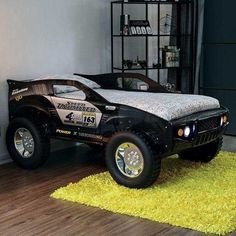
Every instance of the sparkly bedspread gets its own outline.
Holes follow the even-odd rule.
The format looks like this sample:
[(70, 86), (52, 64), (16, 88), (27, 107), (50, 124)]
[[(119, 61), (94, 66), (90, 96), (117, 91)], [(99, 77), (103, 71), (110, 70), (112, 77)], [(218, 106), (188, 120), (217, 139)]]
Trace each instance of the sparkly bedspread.
[[(197, 112), (220, 108), (220, 105), (218, 100), (210, 97), (197, 95), (185, 95), (181, 94), (161, 93), (134, 92), (131, 92), (116, 90), (95, 89), (95, 91), (102, 96), (111, 103), (115, 103), (119, 104), (126, 105), (136, 108), (158, 116), (168, 121), (190, 115)], [(81, 92), (74, 92), (72, 93), (64, 94), (63, 97), (73, 98), (82, 97), (78, 94)]]
[(198, 112), (207, 110), (221, 108), (218, 100), (210, 97), (197, 95), (185, 95), (181, 94), (161, 93), (134, 92), (120, 91), (116, 90), (112, 90), (96, 89), (95, 91), (111, 102), (126, 105), (131, 106), (158, 116), (168, 121), (179, 118)]

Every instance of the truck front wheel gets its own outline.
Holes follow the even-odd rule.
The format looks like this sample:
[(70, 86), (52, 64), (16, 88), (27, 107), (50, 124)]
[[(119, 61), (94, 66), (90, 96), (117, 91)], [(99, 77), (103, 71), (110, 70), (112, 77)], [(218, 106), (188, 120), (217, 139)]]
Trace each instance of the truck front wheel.
[(158, 177), (160, 173), (161, 161), (158, 157), (153, 151), (151, 147), (145, 137), (138, 133), (126, 132), (119, 132), (113, 136), (107, 146), (106, 151), (106, 161), (107, 167), (114, 180), (119, 184), (123, 185), (130, 188), (144, 188), (148, 187), (154, 183)]

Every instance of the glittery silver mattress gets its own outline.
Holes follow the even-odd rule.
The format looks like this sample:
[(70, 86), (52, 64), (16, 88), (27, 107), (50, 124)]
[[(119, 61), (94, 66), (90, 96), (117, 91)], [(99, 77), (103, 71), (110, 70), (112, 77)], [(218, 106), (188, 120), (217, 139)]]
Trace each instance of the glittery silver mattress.
[[(83, 78), (79, 76), (71, 75), (53, 75), (43, 79), (54, 79), (77, 80), (84, 84), (92, 89), (102, 96), (111, 103), (115, 103), (119, 104), (126, 105), (136, 108), (158, 116), (168, 121), (176, 119), (202, 111), (220, 108), (220, 105), (218, 100), (210, 97), (197, 95), (189, 95), (166, 93), (159, 93), (137, 92), (132, 92), (116, 90), (106, 90), (102, 89), (98, 84), (90, 80)], [(55, 93), (61, 93), (60, 96), (65, 98), (82, 99), (83, 97), (83, 92), (79, 91), (71, 90), (70, 86), (64, 86), (63, 91), (58, 91)]]
[[(210, 97), (197, 95), (190, 95), (162, 93), (133, 92), (121, 91), (115, 90), (93, 89), (111, 103), (114, 103), (131, 106), (158, 116), (168, 121), (186, 116), (197, 112), (220, 108), (220, 105), (218, 100)], [(76, 99), (76, 98), (80, 97), (80, 92), (73, 92), (69, 93), (63, 94), (63, 97), (72, 98)]]
[(194, 95), (173, 94), (163, 93), (157, 93), (135, 92), (131, 92), (112, 90), (96, 89), (95, 91), (97, 92), (109, 101), (113, 103), (116, 103), (131, 106), (158, 116), (164, 119), (169, 121), (175, 119), (198, 112), (207, 110), (212, 109), (220, 108), (219, 101), (213, 98), (204, 96)]

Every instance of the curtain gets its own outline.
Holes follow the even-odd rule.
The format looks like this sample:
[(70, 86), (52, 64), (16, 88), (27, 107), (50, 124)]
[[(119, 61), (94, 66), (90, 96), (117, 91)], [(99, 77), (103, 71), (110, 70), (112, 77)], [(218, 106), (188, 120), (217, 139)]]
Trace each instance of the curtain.
[[(204, 10), (205, 0), (193, 0), (193, 9), (191, 9), (191, 4), (186, 3), (186, 0), (178, 0), (184, 4), (177, 4), (169, 5), (165, 5), (161, 7), (161, 19), (167, 15), (165, 14), (171, 15), (172, 22), (171, 23), (171, 29), (170, 34), (174, 35), (177, 33), (181, 33), (181, 37), (179, 43), (175, 36), (167, 38), (167, 37), (162, 37), (161, 44), (161, 48), (166, 45), (177, 46), (181, 49), (182, 58), (183, 58), (182, 64), (185, 66), (189, 66), (193, 61), (193, 72), (191, 75), (189, 68), (184, 67), (181, 71), (181, 83), (176, 87), (184, 93), (199, 93), (200, 67), (202, 59), (202, 41), (203, 37), (204, 15)], [(162, 73), (160, 74), (161, 78), (160, 80), (161, 84), (171, 83), (172, 84), (176, 84), (176, 70), (169, 70), (166, 74)], [(157, 22), (157, 9), (154, 8), (150, 9), (150, 21), (151, 25), (155, 25), (155, 22)], [(153, 50), (156, 46), (156, 41), (150, 41), (154, 39), (149, 38), (150, 45), (155, 45), (149, 48), (149, 61), (153, 62)], [(193, 39), (189, 36), (185, 36), (190, 34), (193, 26)], [(149, 74), (151, 78), (155, 79), (154, 76), (151, 76), (151, 70)], [(191, 76), (194, 80), (189, 80)], [(191, 10), (193, 10), (193, 15), (191, 14)], [(180, 31), (176, 32), (178, 28)], [(177, 15), (179, 11), (180, 15)], [(165, 38), (165, 42), (163, 39)], [(167, 0), (172, 1), (174, 0)]]
[[(178, 11), (177, 11), (176, 7), (173, 7), (172, 12), (173, 20), (180, 18), (180, 29), (181, 27), (180, 33), (183, 35), (187, 35), (191, 33), (191, 29), (193, 26), (193, 43), (191, 37), (185, 36), (181, 37), (180, 43), (181, 53), (184, 59), (182, 62), (183, 65), (190, 65), (193, 60), (193, 72), (192, 76), (193, 78), (193, 82), (189, 79), (191, 75), (190, 71), (187, 69), (183, 69), (181, 75), (181, 91), (185, 93), (198, 93), (199, 91), (200, 66), (202, 58), (202, 41), (203, 37), (204, 15), (204, 10), (205, 0), (193, 0), (193, 17), (191, 14), (191, 4), (182, 4), (180, 10), (181, 16), (176, 15)], [(170, 38), (170, 44), (174, 44), (175, 38)], [(173, 76), (173, 72), (168, 75), (170, 81)], [(175, 33), (174, 29), (172, 29), (172, 33)], [(184, 2), (186, 0), (179, 0)], [(193, 25), (191, 24), (193, 19)]]
[(194, 66), (194, 93), (197, 94), (199, 93), (199, 89), (200, 71), (200, 67), (202, 59), (202, 42), (203, 38), (204, 18), (204, 10), (205, 0), (194, 0), (195, 12), (195, 23), (196, 21), (195, 28), (195, 41), (194, 43), (195, 47)]

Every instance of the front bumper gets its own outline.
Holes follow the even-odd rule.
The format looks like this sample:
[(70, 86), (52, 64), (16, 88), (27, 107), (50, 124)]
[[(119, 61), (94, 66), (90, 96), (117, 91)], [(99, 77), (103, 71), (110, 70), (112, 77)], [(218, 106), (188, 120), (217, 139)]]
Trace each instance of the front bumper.
[[(212, 142), (216, 140), (223, 135), (228, 125), (228, 122), (222, 125), (220, 122), (221, 116), (228, 116), (228, 110), (224, 108), (203, 112), (196, 114), (177, 120), (172, 123), (173, 131), (173, 144), (171, 153), (175, 154), (183, 151), (189, 149), (207, 144)], [(194, 133), (188, 138), (181, 138), (177, 137), (176, 133), (176, 129), (181, 126), (190, 124), (194, 125), (195, 129)]]

